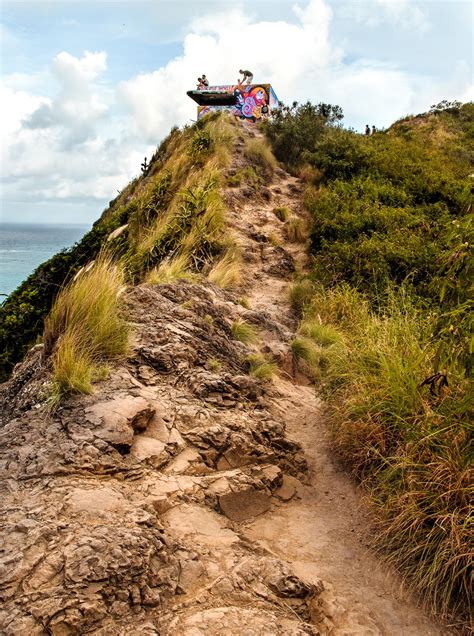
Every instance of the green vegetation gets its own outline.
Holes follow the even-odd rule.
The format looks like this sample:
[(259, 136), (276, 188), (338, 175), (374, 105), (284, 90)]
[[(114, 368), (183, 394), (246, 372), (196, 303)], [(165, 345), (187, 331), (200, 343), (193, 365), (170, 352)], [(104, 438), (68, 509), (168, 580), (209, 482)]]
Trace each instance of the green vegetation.
[(465, 609), (469, 598), (469, 564), (474, 538), (469, 522), (472, 493), (472, 407), (469, 403), (468, 382), (458, 367), (448, 367), (450, 387), (443, 387), (442, 375), (433, 377), (432, 383), (422, 381), (433, 376), (433, 363), (437, 344), (432, 340), (433, 318), (418, 308), (402, 291), (393, 292), (386, 300), (383, 315), (373, 310), (365, 297), (347, 286), (317, 291), (306, 320), (316, 312), (333, 335), (332, 341), (321, 346), (319, 364), (323, 390), (329, 405), (336, 447), (343, 461), (364, 484), (380, 514), (379, 544), (388, 551), (389, 558), (413, 581), (417, 583), (424, 597), (433, 601), (439, 611), (444, 612), (450, 607)]
[(189, 257), (185, 254), (179, 254), (171, 259), (162, 261), (158, 266), (149, 272), (146, 278), (146, 282), (150, 284), (166, 284), (174, 282), (178, 280), (191, 280), (195, 277), (189, 272)]
[(470, 602), (470, 560), (474, 551), (474, 534), (469, 503), (472, 498), (472, 403), (469, 391), (474, 345), (472, 335), (472, 212), (474, 104), (438, 104), (429, 114), (405, 118), (385, 132), (367, 137), (338, 127), (338, 108), (328, 108), (324, 117), (319, 107), (295, 105), (264, 125), (278, 159), (308, 183), (304, 202), (311, 215), (310, 245), (313, 267), (310, 277), (296, 282), (290, 289), (290, 303), (302, 319), (298, 336), (292, 344), (294, 358), (311, 363), (326, 398), (334, 432), (334, 443), (339, 455), (367, 489), (380, 518), (378, 545), (441, 614), (455, 613), (459, 622), (466, 618)]
[(45, 356), (52, 356), (53, 378), (53, 391), (52, 402), (57, 403), (62, 396), (70, 392), (91, 393), (93, 381), (103, 376), (106, 363), (124, 354), (127, 348), (129, 328), (124, 318), (120, 297), (125, 288), (123, 273), (119, 266), (106, 256), (102, 256), (87, 270), (82, 272), (59, 293), (45, 322), (44, 340)]
[(268, 182), (271, 178), (277, 166), (276, 160), (271, 148), (265, 139), (246, 139), (244, 153), (245, 158), (249, 161), (251, 166), (264, 183)]
[(308, 279), (303, 279), (294, 283), (290, 286), (288, 294), (290, 303), (296, 314), (301, 317), (307, 305), (311, 304), (314, 290), (314, 285), (312, 281)]
[(305, 243), (307, 236), (307, 229), (304, 220), (297, 217), (293, 216), (288, 219), (285, 225), (285, 230), (287, 239), (291, 242), (300, 243)]
[(299, 336), (294, 338), (290, 344), (293, 357), (293, 362), (296, 368), (310, 376), (315, 378), (318, 373), (320, 359), (319, 350), (316, 344), (309, 338)]
[(250, 344), (256, 341), (257, 337), (257, 332), (256, 328), (252, 325), (241, 319), (237, 319), (232, 323), (231, 327), (232, 333), (235, 339), (240, 341), (246, 344)]
[(220, 360), (213, 358), (207, 360), (206, 364), (206, 368), (211, 371), (213, 372), (217, 372), (221, 370), (222, 366), (222, 364)]
[(240, 254), (234, 246), (230, 246), (220, 259), (213, 265), (208, 274), (209, 281), (225, 289), (235, 287), (239, 285), (241, 281), (241, 263)]
[(227, 185), (231, 187), (237, 187), (243, 184), (256, 190), (264, 183), (264, 181), (261, 176), (258, 175), (255, 169), (251, 166), (246, 166), (239, 169), (233, 174), (227, 177)]
[(277, 372), (277, 365), (269, 360), (260, 353), (249, 355), (246, 359), (248, 366), (250, 375), (261, 380), (271, 380)]
[(278, 207), (275, 207), (273, 211), (275, 215), (280, 221), (285, 222), (289, 219), (290, 213), (289, 208), (286, 206), (282, 206)]
[(338, 331), (330, 325), (321, 323), (319, 319), (306, 318), (304, 321), (302, 321), (298, 330), (300, 334), (312, 340), (317, 344), (323, 347), (334, 344), (340, 340), (340, 336)]
[[(0, 308), (0, 380), (6, 380), (15, 363), (22, 359), (27, 350), (42, 334), (45, 317), (51, 308), (58, 290), (67, 284), (81, 268), (94, 259), (101, 249), (105, 249), (123, 263), (126, 281), (136, 283), (145, 280), (151, 270), (150, 278), (158, 281), (177, 273), (176, 265), (187, 260), (187, 269), (190, 273), (207, 272), (226, 250), (224, 235), (224, 207), (220, 194), (224, 170), (231, 160), (233, 143), (237, 135), (235, 124), (230, 118), (210, 116), (190, 127), (185, 127), (182, 131), (174, 128), (156, 151), (144, 176), (133, 180), (108, 207), (89, 233), (71, 249), (61, 252), (42, 265), (14, 292), (9, 296)], [(109, 235), (121, 226), (126, 226), (117, 238), (107, 240)], [(170, 272), (170, 263), (174, 268), (174, 273)], [(233, 267), (233, 281), (237, 276)]]

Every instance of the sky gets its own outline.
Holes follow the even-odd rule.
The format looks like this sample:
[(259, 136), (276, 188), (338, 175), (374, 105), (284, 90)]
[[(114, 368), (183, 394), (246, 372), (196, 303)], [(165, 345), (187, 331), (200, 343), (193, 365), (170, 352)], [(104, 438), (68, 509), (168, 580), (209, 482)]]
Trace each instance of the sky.
[(196, 104), (185, 95), (203, 72), (214, 85), (236, 83), (239, 68), (252, 69), (256, 81), (272, 83), (279, 98), (289, 104), (295, 101), (327, 102), (341, 106), (345, 114), (344, 125), (362, 131), (366, 123), (383, 129), (404, 115), (424, 112), (442, 99), (473, 100), (473, 6), (470, 0), (286, 0), (93, 0), (0, 0), (0, 161), (1, 173), (0, 220), (4, 222), (63, 223), (92, 223), (115, 196), (139, 172), (143, 157), (150, 156), (173, 125), (184, 125), (196, 117)]

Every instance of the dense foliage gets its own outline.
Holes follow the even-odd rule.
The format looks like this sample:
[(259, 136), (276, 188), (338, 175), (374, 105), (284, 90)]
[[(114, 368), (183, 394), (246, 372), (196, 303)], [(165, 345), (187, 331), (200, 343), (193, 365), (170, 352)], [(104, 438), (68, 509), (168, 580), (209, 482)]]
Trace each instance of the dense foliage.
[(445, 101), (433, 106), (429, 114), (403, 118), (386, 131), (367, 136), (332, 125), (307, 105), (293, 107), (267, 125), (267, 134), (278, 156), (308, 183), (305, 202), (312, 218), (309, 247), (313, 260), (312, 276), (293, 285), (290, 299), (302, 319), (297, 346), (298, 358), (321, 384), (333, 425), (335, 447), (343, 461), (363, 483), (371, 495), (380, 520), (378, 542), (388, 556), (440, 612), (454, 611), (462, 623), (470, 605), (470, 570), (474, 545), (470, 503), (473, 495), (472, 452), (472, 402), (469, 382), (472, 371), (473, 339), (473, 302), (472, 291), (473, 253), (472, 200), (474, 144), (474, 105)]

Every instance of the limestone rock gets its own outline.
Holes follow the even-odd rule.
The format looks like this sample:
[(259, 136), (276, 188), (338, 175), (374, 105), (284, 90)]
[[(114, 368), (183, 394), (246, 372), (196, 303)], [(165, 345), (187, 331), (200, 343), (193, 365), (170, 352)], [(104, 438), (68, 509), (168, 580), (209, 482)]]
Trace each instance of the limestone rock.
[(219, 497), (219, 506), (224, 515), (233, 521), (238, 522), (242, 522), (264, 513), (270, 508), (270, 496), (263, 492), (250, 488), (249, 489), (237, 492), (232, 492)]
[(110, 400), (97, 403), (85, 410), (86, 420), (95, 425), (94, 434), (112, 444), (131, 446), (135, 432), (144, 431), (154, 413), (153, 407), (142, 397), (127, 396), (125, 397), (116, 397)]

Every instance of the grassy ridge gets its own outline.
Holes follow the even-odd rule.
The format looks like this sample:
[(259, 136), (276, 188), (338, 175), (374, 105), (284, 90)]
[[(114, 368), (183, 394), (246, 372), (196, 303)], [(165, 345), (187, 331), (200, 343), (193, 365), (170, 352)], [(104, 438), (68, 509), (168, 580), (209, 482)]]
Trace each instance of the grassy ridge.
[(473, 239), (472, 212), (474, 105), (443, 105), (422, 116), (405, 118), (386, 131), (367, 137), (340, 128), (334, 110), (305, 105), (288, 109), (267, 125), (267, 134), (279, 159), (307, 182), (305, 204), (311, 215), (310, 244), (313, 266), (311, 277), (294, 283), (289, 298), (302, 320), (298, 337), (293, 344), (294, 357), (318, 380), (325, 395), (333, 427), (335, 448), (345, 465), (351, 469), (370, 494), (379, 519), (378, 545), (441, 614), (455, 613), (461, 624), (469, 614), (474, 533), (472, 522), (473, 475), (472, 470), (472, 399), (469, 393), (473, 351), (472, 250)]
[[(222, 180), (222, 169), (230, 162), (233, 141), (237, 133), (230, 120), (211, 117), (183, 130), (173, 129), (154, 154), (146, 174), (132, 181), (110, 205), (88, 234), (71, 249), (61, 252), (40, 266), (0, 307), (0, 381), (6, 380), (14, 364), (22, 359), (27, 350), (42, 335), (45, 316), (51, 308), (57, 294), (85, 264), (92, 261), (104, 247), (123, 263), (126, 280), (137, 284), (165, 260), (188, 257), (190, 269), (205, 270), (227, 247), (222, 235), (223, 219), (219, 190)], [(119, 236), (108, 242), (109, 235), (121, 226), (126, 226)]]

